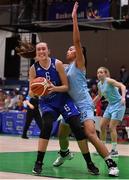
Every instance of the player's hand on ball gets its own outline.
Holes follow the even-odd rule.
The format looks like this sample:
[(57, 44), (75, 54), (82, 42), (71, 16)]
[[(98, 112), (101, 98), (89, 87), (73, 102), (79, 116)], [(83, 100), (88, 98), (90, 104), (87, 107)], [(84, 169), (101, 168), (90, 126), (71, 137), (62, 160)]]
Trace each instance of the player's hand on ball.
[(57, 89), (55, 85), (51, 83), (49, 88), (48, 89), (48, 94), (55, 92), (56, 92), (56, 88)]

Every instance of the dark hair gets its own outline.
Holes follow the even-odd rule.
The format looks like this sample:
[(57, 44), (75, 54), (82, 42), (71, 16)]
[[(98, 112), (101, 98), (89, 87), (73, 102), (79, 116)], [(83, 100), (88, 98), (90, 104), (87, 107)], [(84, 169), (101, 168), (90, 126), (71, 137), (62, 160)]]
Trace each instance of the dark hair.
[(82, 45), (82, 50), (85, 60), (85, 67), (87, 67), (87, 49), (83, 46)]
[(15, 48), (17, 54), (22, 57), (27, 58), (35, 58), (36, 54), (36, 50), (35, 45), (30, 42), (29, 43), (26, 39), (22, 41), (19, 41), (19, 45)]
[(121, 69), (125, 69), (127, 68), (123, 65), (119, 68)]

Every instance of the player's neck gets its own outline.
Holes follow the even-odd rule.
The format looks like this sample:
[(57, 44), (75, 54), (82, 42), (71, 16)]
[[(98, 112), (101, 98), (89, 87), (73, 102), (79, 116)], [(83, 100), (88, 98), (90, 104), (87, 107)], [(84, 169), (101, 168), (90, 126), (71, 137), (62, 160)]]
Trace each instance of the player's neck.
[(48, 58), (43, 60), (40, 62), (39, 63), (41, 66), (47, 69), (50, 65), (51, 60), (48, 56)]
[(100, 80), (102, 84), (105, 82), (105, 79), (102, 79)]

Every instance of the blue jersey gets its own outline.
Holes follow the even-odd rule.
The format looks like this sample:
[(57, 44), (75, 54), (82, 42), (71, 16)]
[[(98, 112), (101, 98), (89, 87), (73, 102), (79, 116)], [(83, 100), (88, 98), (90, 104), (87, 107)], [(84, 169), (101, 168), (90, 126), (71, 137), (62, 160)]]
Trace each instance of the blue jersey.
[(56, 67), (55, 62), (56, 64), (56, 59), (54, 58), (49, 59), (51, 60), (50, 65), (47, 69), (40, 66), (39, 62), (37, 62), (34, 64), (36, 72), (36, 77), (44, 77), (49, 80), (56, 86), (60, 86), (61, 84), (61, 83), (57, 70), (56, 72)]
[(101, 95), (105, 97), (109, 104), (113, 104), (121, 101), (121, 96), (119, 92), (117, 87), (115, 87), (111, 84), (108, 83), (106, 79), (105, 80), (102, 84), (101, 80), (98, 84), (98, 88), (101, 94)]
[[(44, 113), (48, 112), (52, 112), (54, 115), (55, 119), (57, 119), (60, 114), (62, 114), (64, 118), (64, 119), (68, 119), (70, 116), (79, 115), (79, 113), (77, 109), (73, 103), (72, 99), (70, 97), (67, 93), (55, 92), (46, 96), (42, 96), (39, 101), (42, 112)], [(60, 79), (58, 72), (57, 73), (55, 62), (56, 64), (56, 60), (55, 58), (51, 58), (50, 66), (47, 69), (40, 66), (39, 62), (36, 62), (34, 65), (36, 73), (36, 77), (44, 77), (51, 81), (55, 86), (59, 86), (62, 85)]]
[[(44, 77), (49, 80), (56, 86), (60, 86), (61, 84), (61, 83), (57, 70), (56, 72), (56, 68), (55, 64), (56, 60), (55, 58), (51, 58), (51, 62), (49, 67), (47, 69), (40, 66), (39, 62), (36, 62), (34, 65), (36, 73), (36, 77)], [(52, 93), (46, 96), (42, 96), (40, 99), (43, 101), (48, 102), (46, 103), (51, 103), (54, 107), (58, 107), (60, 105), (62, 96), (63, 96), (63, 93), (59, 93), (53, 92), (55, 93)]]
[(87, 83), (85, 75), (86, 75), (85, 71), (81, 71), (80, 69), (76, 67), (75, 62), (72, 63), (65, 68), (69, 82), (69, 87), (70, 85), (69, 91), (69, 95), (71, 96), (75, 103), (77, 107), (85, 106), (86, 109), (92, 109), (90, 108), (94, 106), (93, 104), (93, 101), (89, 93), (89, 90), (87, 86)]

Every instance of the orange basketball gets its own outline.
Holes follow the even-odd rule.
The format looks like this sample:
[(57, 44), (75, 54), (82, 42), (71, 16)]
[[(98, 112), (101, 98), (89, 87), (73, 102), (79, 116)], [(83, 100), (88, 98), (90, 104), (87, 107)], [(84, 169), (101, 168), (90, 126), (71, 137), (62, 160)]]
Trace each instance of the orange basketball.
[(31, 86), (31, 90), (33, 94), (39, 96), (43, 96), (48, 95), (48, 89), (51, 83), (50, 82), (50, 81), (43, 77), (38, 77), (34, 79), (33, 79), (30, 86)]

